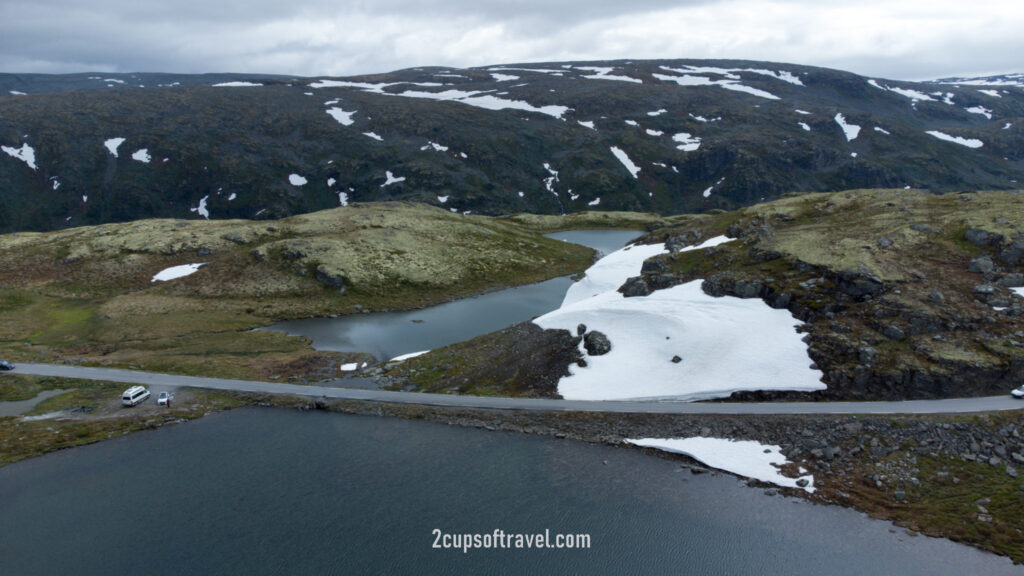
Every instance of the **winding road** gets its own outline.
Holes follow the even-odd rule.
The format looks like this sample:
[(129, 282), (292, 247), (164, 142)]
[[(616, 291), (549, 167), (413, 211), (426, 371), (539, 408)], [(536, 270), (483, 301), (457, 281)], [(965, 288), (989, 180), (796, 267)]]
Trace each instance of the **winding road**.
[(1003, 396), (930, 400), (862, 402), (802, 402), (734, 403), (651, 401), (591, 401), (451, 395), (306, 385), (271, 382), (185, 376), (130, 370), (63, 365), (29, 363), (16, 365), (13, 374), (74, 378), (136, 384), (157, 388), (192, 387), (230, 391), (362, 401), (453, 407), (508, 410), (680, 414), (919, 414), (972, 413), (1024, 409), (1024, 401), (1014, 399), (1008, 394)]

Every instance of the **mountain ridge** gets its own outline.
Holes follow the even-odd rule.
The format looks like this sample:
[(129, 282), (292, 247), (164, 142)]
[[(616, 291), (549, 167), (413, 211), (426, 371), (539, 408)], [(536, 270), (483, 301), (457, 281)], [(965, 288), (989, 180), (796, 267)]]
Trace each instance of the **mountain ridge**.
[(424, 67), (346, 78), (306, 78), (253, 74), (150, 74), (0, 75), (0, 227), (0, 231), (42, 230), (153, 217), (273, 219), (358, 201), (417, 200), (465, 213), (503, 214), (525, 212), (551, 214), (603, 209), (652, 211), (664, 214), (737, 208), (794, 191), (836, 191), (858, 187), (912, 187), (944, 192), (972, 189), (1015, 189), (1024, 174), (1024, 92), (1012, 86), (965, 87), (878, 79), (817, 67), (735, 60), (623, 60), (498, 65), (474, 68)]

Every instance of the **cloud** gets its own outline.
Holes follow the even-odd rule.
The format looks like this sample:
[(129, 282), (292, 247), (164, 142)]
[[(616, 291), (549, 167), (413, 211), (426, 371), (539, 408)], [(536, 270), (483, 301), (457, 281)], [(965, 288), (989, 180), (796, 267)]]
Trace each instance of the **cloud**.
[(677, 0), (597, 0), (468, 2), (464, 0), (388, 0), (333, 2), (325, 0), (181, 0), (174, 2), (147, 0), (6, 0), (0, 7), (0, 70), (9, 72), (156, 71), (197, 73), (222, 71), (292, 74), (305, 76), (366, 74), (424, 65), (467, 66), (540, 61), (661, 58), (727, 58), (769, 60), (835, 67), (880, 77), (918, 79), (947, 75), (1019, 71), (1019, 54), (1024, 53), (1024, 11), (1016, 0), (993, 0), (983, 5), (951, 1), (865, 0), (855, 3), (832, 0), (714, 0), (681, 2)]

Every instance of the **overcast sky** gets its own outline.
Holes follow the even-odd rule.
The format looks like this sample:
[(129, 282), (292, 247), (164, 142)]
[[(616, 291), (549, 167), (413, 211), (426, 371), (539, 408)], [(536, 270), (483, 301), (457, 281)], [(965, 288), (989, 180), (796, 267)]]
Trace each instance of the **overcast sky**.
[(308, 76), (368, 74), (425, 65), (464, 67), (519, 62), (610, 59), (733, 58), (787, 62), (838, 68), (869, 76), (911, 80), (1024, 71), (1024, 1), (1020, 0), (674, 0), (0, 0), (0, 72), (249, 72)]

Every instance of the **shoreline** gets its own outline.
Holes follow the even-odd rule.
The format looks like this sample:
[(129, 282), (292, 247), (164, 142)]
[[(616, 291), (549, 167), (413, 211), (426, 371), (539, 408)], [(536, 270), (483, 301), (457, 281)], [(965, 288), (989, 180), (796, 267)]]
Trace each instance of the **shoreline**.
[[(17, 422), (19, 418), (2, 418), (14, 425), (51, 430), (42, 435), (45, 445), (19, 459), (116, 437), (138, 430), (157, 428), (240, 407), (265, 407), (420, 420), (462, 427), (553, 437), (634, 450), (682, 464), (696, 474), (712, 471), (728, 474), (771, 495), (795, 496), (812, 502), (856, 509), (874, 518), (893, 522), (913, 537), (919, 534), (958, 541), (1024, 563), (1024, 541), (1016, 536), (1021, 527), (1024, 479), (1016, 477), (1018, 465), (1024, 468), (1024, 409), (996, 413), (913, 415), (652, 414), (560, 411), (526, 411), (405, 404), (182, 388), (193, 391), (200, 399), (191, 406), (181, 402), (175, 409), (151, 409), (129, 413), (120, 410), (98, 416), (81, 411), (78, 416), (37, 422)], [(625, 444), (624, 438), (682, 438), (695, 436), (755, 441), (779, 447), (790, 463), (782, 467), (783, 473), (795, 477), (800, 466), (814, 475), (814, 494), (799, 488), (785, 488), (711, 468), (687, 456)], [(58, 438), (77, 435), (78, 425), (89, 431), (69, 444), (60, 444)], [(0, 439), (0, 447), (14, 438)], [(53, 427), (68, 434), (53, 434)]]

